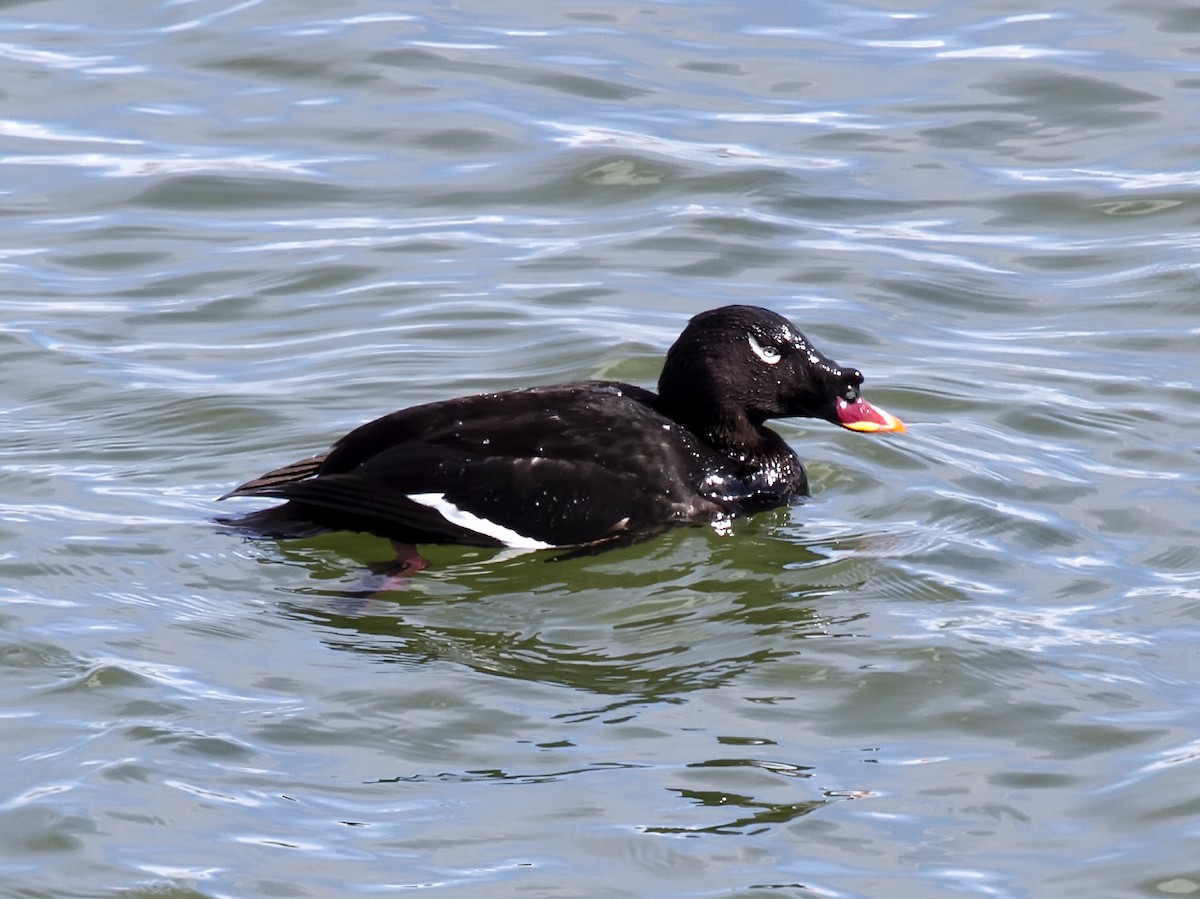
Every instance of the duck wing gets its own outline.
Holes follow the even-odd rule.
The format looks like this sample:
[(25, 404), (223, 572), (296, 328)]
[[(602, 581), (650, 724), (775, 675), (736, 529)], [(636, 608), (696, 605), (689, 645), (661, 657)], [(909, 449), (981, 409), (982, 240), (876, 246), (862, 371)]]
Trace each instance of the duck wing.
[(685, 429), (656, 411), (654, 394), (622, 383), (587, 382), (580, 384), (476, 396), (413, 407), (369, 422), (340, 439), (329, 453), (282, 467), (236, 488), (228, 496), (272, 496), (290, 500), (290, 514), (328, 527), (368, 531), (406, 542), (442, 541), (537, 548), (585, 544), (655, 530), (672, 523), (707, 520), (720, 507), (696, 493), (698, 474), (711, 451)]

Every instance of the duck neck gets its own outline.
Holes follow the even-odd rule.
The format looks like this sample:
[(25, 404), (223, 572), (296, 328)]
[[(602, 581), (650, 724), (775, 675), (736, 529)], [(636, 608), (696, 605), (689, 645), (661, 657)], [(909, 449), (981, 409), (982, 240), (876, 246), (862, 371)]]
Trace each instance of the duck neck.
[(705, 404), (684, 409), (667, 409), (669, 415), (693, 433), (714, 450), (739, 463), (753, 464), (754, 460), (776, 449), (776, 444), (779, 439), (775, 433), (764, 427), (762, 421), (755, 421), (744, 410), (737, 408), (720, 408)]
[(721, 367), (706, 347), (686, 345), (683, 337), (669, 351), (666, 364), (659, 380), (659, 407), (662, 412), (689, 430), (716, 451), (740, 463), (749, 463), (767, 453), (777, 450), (780, 438), (764, 426), (765, 417), (751, 414), (743, 404), (729, 401), (729, 387), (716, 373)]
[(736, 472), (737, 485), (734, 492), (742, 496), (755, 495), (770, 497), (769, 506), (777, 505), (793, 496), (806, 494), (808, 489), (804, 468), (797, 456), (779, 434), (764, 426), (764, 420), (756, 419), (740, 408), (733, 408), (710, 402), (699, 402), (693, 400), (681, 403), (664, 402), (659, 409), (687, 429), (717, 453), (729, 459)]

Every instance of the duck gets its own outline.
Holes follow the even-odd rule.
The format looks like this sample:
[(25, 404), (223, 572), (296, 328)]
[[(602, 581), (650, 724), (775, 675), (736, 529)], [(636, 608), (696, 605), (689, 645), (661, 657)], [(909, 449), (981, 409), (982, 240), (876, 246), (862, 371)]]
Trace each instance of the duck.
[(473, 395), (412, 406), (369, 421), (337, 440), (328, 451), (270, 471), (220, 496), (283, 499), (282, 504), (217, 521), (251, 535), (284, 539), (340, 530), (370, 533), (392, 541), (396, 547), (440, 543), (525, 549), (600, 548), (645, 539), (675, 526), (706, 525), (726, 533), (733, 519), (800, 501), (809, 491), (804, 465), (784, 439), (764, 423), (770, 419), (815, 418), (861, 433), (903, 433), (904, 423), (863, 399), (861, 371), (841, 366), (818, 350), (788, 318), (756, 305), (729, 305), (695, 314), (667, 353), (656, 391), (618, 381), (594, 380)]

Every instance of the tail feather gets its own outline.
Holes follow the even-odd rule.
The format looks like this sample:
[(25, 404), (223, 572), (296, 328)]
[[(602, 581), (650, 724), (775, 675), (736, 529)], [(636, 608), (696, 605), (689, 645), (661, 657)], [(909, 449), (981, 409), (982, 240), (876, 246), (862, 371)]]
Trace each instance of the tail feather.
[(219, 498), (221, 500), (238, 496), (249, 496), (272, 495), (277, 487), (287, 484), (306, 479), (316, 474), (328, 454), (324, 453), (292, 463), (266, 473), (233, 489)]
[(216, 523), (233, 530), (251, 535), (280, 539), (302, 538), (330, 532), (331, 528), (317, 523), (308, 518), (293, 503), (285, 503), (281, 505), (236, 516), (221, 516), (214, 519)]

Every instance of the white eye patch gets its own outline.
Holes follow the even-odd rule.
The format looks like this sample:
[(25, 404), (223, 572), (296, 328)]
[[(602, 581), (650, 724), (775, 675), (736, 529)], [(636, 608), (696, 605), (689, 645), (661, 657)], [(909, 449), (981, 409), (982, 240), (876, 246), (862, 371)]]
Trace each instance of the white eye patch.
[(748, 340), (753, 353), (761, 360), (768, 365), (774, 365), (778, 364), (781, 358), (781, 352), (774, 346), (770, 345), (763, 347), (757, 340), (753, 334), (747, 334)]

